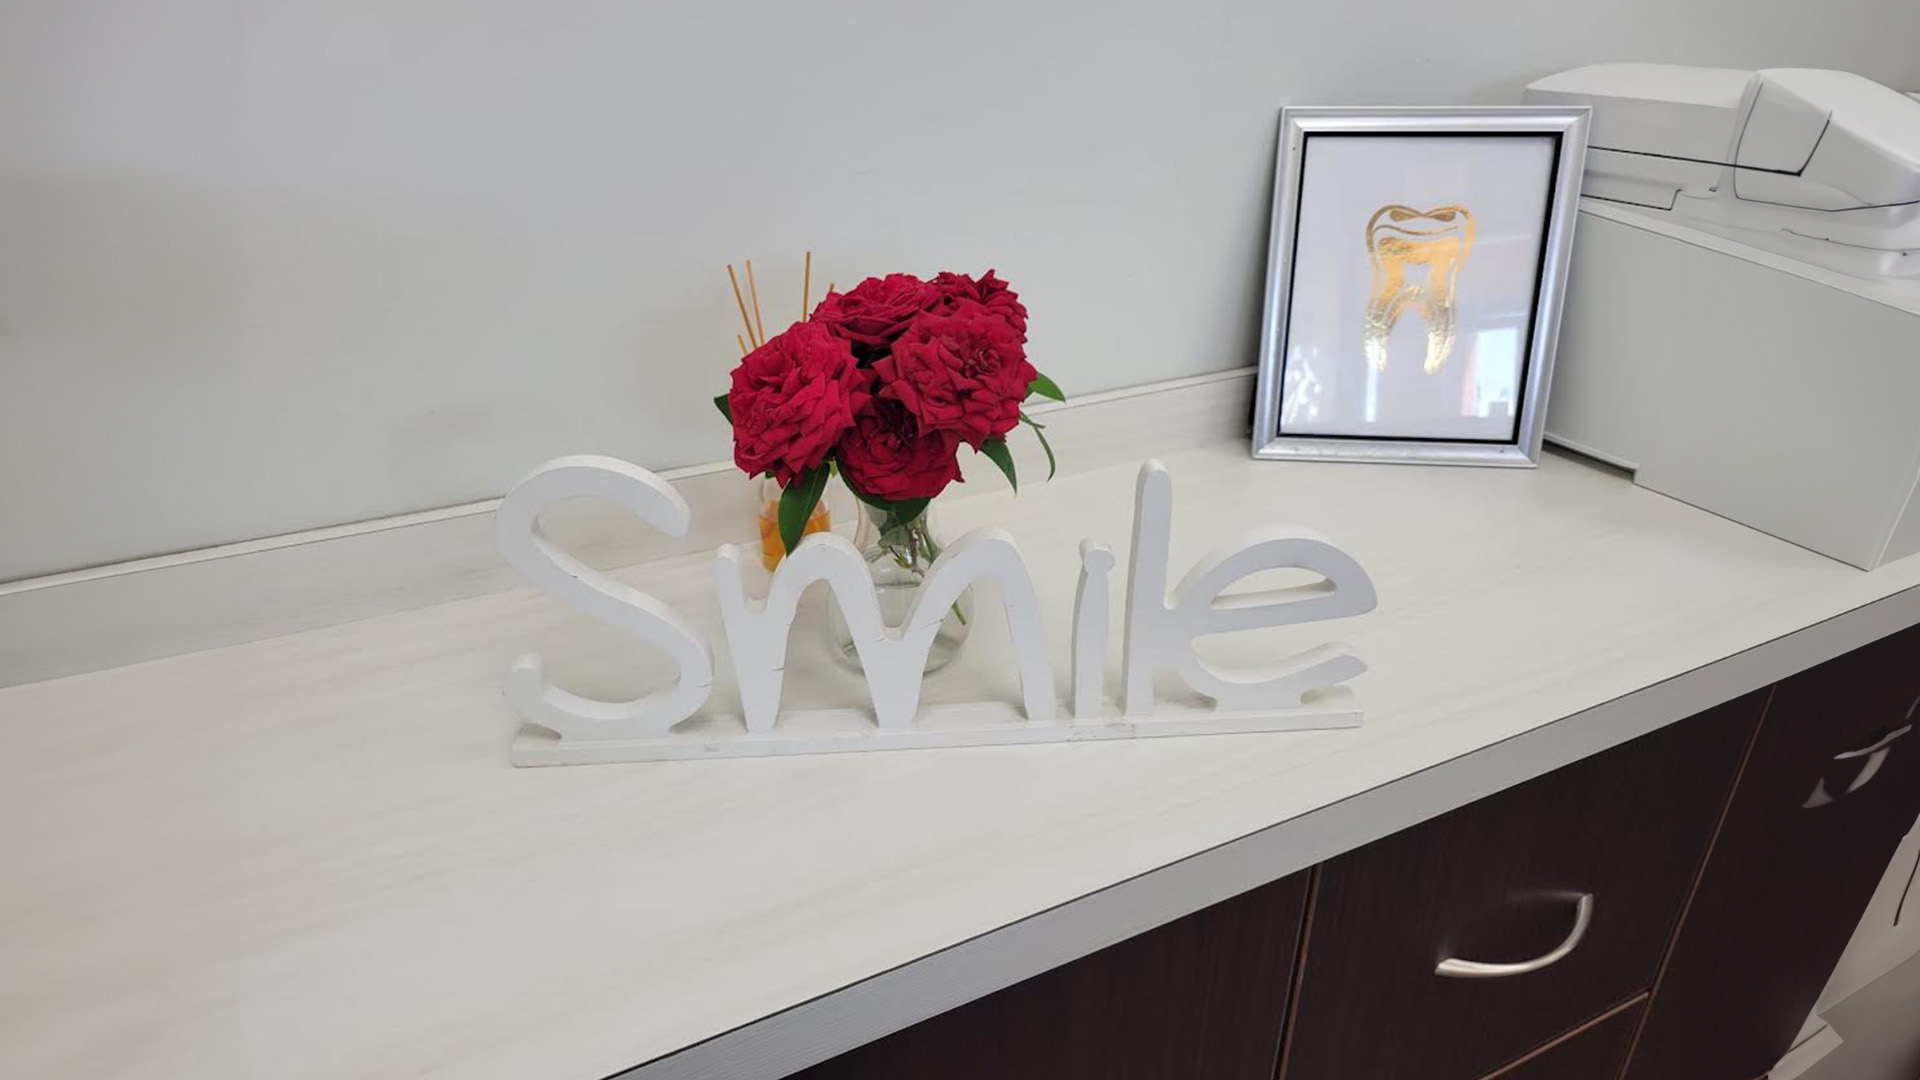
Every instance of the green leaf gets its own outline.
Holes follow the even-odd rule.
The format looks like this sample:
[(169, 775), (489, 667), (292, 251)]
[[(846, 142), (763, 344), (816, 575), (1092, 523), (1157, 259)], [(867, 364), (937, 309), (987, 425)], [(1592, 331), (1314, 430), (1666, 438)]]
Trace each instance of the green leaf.
[(805, 527), (824, 492), (830, 473), (824, 465), (797, 476), (782, 492), (778, 509), (778, 522), (780, 535), (785, 552), (792, 553), (803, 538)]
[(868, 495), (849, 483), (847, 487), (861, 502), (876, 509), (883, 515), (878, 528), (883, 533), (891, 532), (910, 522), (924, 512), (931, 499), (927, 498), (918, 498), (902, 500), (888, 500)]
[(926, 498), (916, 498), (886, 503), (887, 519), (882, 523), (881, 532), (890, 532), (903, 527), (923, 513), (931, 500)]
[(1028, 396), (1036, 393), (1056, 401), (1064, 402), (1066, 398), (1056, 383), (1046, 375), (1036, 372), (1036, 376), (1030, 383), (1028, 389)]
[(1057, 463), (1055, 455), (1044, 432), (1044, 426), (1032, 420), (1022, 412), (1019, 417), (1020, 421), (1025, 423), (1032, 427), (1046, 455), (1049, 467), (1048, 480), (1052, 480), (1057, 472)]
[(1014, 463), (1010, 452), (1003, 438), (992, 438), (984, 442), (980, 448), (980, 452), (991, 459), (1007, 477), (1013, 489), (1017, 492), (1018, 484)]
[(729, 394), (720, 394), (713, 398), (714, 404), (731, 425), (732, 419), (729, 398)]

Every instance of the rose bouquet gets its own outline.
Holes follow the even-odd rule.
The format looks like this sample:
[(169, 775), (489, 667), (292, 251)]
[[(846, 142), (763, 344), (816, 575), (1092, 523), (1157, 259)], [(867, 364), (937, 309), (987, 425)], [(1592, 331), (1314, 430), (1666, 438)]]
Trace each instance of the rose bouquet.
[(1025, 354), (1027, 311), (1013, 291), (990, 270), (980, 278), (943, 271), (929, 282), (905, 273), (867, 279), (845, 293), (831, 291), (807, 317), (749, 350), (731, 374), (731, 389), (713, 400), (733, 427), (735, 463), (750, 476), (767, 476), (779, 483), (778, 532), (785, 551), (796, 548), (831, 477), (837, 473), (876, 519), (881, 541), (904, 567), (938, 554), (924, 517), (929, 501), (962, 476), (957, 455), (962, 444), (992, 460), (1017, 488), (1014, 463), (1005, 439), (1022, 422), (1034, 428), (1052, 472), (1055, 458), (1040, 426), (1025, 414), (1022, 404), (1033, 394), (1063, 401), (1058, 385), (1032, 367)]

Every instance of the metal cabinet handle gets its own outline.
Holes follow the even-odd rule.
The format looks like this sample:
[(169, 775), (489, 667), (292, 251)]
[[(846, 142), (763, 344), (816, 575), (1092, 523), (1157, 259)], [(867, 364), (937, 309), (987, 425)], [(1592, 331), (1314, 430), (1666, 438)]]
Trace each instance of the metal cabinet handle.
[(1884, 749), (1897, 739), (1909, 733), (1914, 725), (1910, 723), (1898, 729), (1891, 732), (1872, 745), (1857, 750), (1845, 752), (1835, 755), (1833, 760), (1838, 761), (1850, 760), (1876, 753)]
[(1575, 900), (1575, 919), (1573, 927), (1564, 941), (1551, 951), (1531, 960), (1513, 963), (1492, 963), (1452, 958), (1442, 960), (1435, 969), (1435, 974), (1442, 977), (1476, 979), (1511, 977), (1540, 971), (1567, 957), (1579, 946), (1590, 926), (1594, 904), (1593, 894), (1580, 894)]
[[(1877, 775), (1887, 759), (1892, 743), (1912, 731), (1914, 725), (1910, 723), (1892, 731), (1870, 746), (1837, 754), (1832, 760), (1836, 762), (1850, 761), (1864, 757), (1868, 759), (1864, 767), (1843, 794), (1851, 794), (1861, 789)], [(1824, 775), (1819, 781), (1814, 792), (1803, 805), (1803, 809), (1816, 808), (1832, 804), (1838, 798), (1829, 792)]]

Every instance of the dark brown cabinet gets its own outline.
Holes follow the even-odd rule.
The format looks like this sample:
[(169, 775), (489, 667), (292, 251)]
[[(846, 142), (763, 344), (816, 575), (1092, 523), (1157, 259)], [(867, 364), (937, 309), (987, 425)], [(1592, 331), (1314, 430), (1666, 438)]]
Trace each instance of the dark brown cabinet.
[(1249, 892), (959, 1008), (797, 1074), (801, 1080), (1194, 1080), (1272, 1080), (1305, 895), (1306, 875), (1298, 875)]
[(1289, 1039), (1283, 1080), (1345, 1080), (1362, 1077), (1474, 1080), (1649, 989), (1712, 836), (1765, 700), (1757, 693), (1376, 842), (1324, 864), (1317, 880), (1297, 1013)]
[(797, 1074), (805, 1080), (1696, 1080), (1756, 1080), (1775, 1065), (1810, 1011), (1902, 837), (1920, 810), (1920, 626), (1756, 692), (1036, 977)]
[(1920, 734), (1914, 731), (1920, 696), (1920, 628), (1875, 643), (1779, 683), (1701, 885), (1652, 1004), (1626, 1080), (1752, 1080), (1768, 1071), (1787, 1049), (1808, 1015), (1903, 836), (1920, 812)]

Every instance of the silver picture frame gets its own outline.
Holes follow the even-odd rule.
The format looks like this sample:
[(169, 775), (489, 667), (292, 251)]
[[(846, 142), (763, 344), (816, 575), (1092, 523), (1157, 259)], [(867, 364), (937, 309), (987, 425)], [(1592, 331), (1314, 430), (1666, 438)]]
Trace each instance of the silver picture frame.
[[(1281, 114), (1252, 446), (1253, 457), (1265, 459), (1531, 467), (1538, 464), (1587, 140), (1589, 110), (1585, 107), (1288, 107)], [(1308, 139), (1320, 134), (1396, 136), (1410, 134), (1546, 134), (1556, 136), (1548, 212), (1511, 441), (1477, 441), (1335, 435), (1285, 435), (1280, 430), (1291, 303), (1298, 269), (1292, 264), (1302, 215), (1313, 211), (1300, 205)]]

